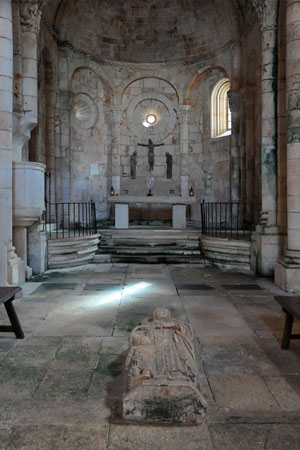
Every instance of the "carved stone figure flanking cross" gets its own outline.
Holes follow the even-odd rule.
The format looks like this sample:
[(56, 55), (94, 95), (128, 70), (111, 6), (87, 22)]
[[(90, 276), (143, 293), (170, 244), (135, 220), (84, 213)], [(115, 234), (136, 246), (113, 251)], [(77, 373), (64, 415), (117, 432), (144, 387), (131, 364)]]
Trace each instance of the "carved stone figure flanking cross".
[(154, 148), (157, 147), (165, 145), (164, 143), (160, 144), (154, 144), (151, 139), (148, 139), (148, 144), (142, 144), (138, 143), (139, 146), (147, 147), (148, 149), (148, 155), (149, 171), (152, 171), (154, 168)]

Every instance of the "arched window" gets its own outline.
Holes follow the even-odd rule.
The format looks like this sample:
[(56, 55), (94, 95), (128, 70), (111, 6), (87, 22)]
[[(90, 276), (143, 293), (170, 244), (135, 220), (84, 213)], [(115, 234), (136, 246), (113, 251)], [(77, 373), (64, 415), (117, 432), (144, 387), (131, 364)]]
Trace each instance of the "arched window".
[(228, 92), (230, 89), (230, 83), (229, 79), (225, 78), (217, 82), (212, 91), (211, 98), (211, 137), (219, 137), (226, 136), (231, 134), (231, 112), (229, 107)]

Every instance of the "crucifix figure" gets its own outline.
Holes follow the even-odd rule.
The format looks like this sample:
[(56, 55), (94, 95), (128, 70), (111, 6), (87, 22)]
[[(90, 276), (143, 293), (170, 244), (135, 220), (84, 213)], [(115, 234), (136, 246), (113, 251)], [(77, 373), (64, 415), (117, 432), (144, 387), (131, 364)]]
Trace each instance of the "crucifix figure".
[(148, 144), (142, 144), (138, 143), (138, 145), (149, 148), (148, 149), (148, 157), (149, 167), (149, 171), (152, 171), (154, 168), (154, 148), (157, 147), (165, 145), (164, 143), (160, 144), (154, 144), (151, 139), (148, 139)]

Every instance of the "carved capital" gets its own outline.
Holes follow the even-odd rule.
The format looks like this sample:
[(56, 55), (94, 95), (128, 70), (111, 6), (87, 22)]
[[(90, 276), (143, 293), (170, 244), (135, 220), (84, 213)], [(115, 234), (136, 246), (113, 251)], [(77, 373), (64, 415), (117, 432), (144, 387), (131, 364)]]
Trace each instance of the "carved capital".
[(60, 102), (61, 108), (66, 109), (70, 109), (71, 101), (73, 97), (74, 94), (70, 91), (66, 90), (60, 90), (59, 92)]
[(258, 17), (262, 31), (264, 30), (273, 29), (277, 27), (277, 19), (276, 21), (277, 16), (278, 0), (251, 0)]
[(190, 122), (190, 114), (191, 106), (189, 105), (182, 105), (178, 110), (177, 114), (179, 123), (185, 123), (189, 124)]
[(113, 124), (117, 125), (121, 123), (122, 119), (122, 109), (120, 105), (111, 105), (110, 110), (108, 113), (109, 117), (109, 119)]
[(21, 27), (23, 32), (25, 31), (29, 32), (38, 33), (40, 29), (40, 24), (42, 12), (42, 9), (45, 3), (45, 0), (22, 0), (20, 3), (20, 19)]
[(228, 93), (229, 105), (231, 112), (239, 112), (241, 108), (241, 96), (239, 91), (234, 91), (230, 90)]

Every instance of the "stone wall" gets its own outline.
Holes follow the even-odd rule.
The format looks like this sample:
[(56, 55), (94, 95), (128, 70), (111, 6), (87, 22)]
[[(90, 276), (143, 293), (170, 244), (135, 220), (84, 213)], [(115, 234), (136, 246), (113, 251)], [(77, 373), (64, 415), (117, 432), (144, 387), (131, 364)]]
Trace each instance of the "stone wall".
[[(55, 189), (53, 196), (57, 201), (96, 201), (98, 219), (107, 219), (111, 214), (106, 200), (111, 186), (121, 195), (145, 195), (147, 191), (146, 183), (148, 176), (155, 176), (154, 195), (170, 195), (183, 193), (183, 182), (192, 187), (199, 201), (226, 201), (231, 199), (232, 165), (231, 136), (211, 139), (211, 111), (210, 98), (213, 87), (222, 77), (234, 78), (234, 86), (241, 85), (248, 99), (255, 90), (254, 109), (247, 105), (244, 114), (244, 125), (234, 143), (241, 148), (240, 171), (246, 175), (240, 198), (254, 200), (257, 218), (260, 210), (260, 126), (254, 122), (259, 121), (260, 103), (260, 69), (256, 67), (254, 83), (247, 81), (253, 50), (259, 54), (259, 28), (255, 26), (248, 30), (243, 39), (243, 61), (244, 74), (238, 75), (233, 63), (238, 33), (236, 12), (227, 5), (226, 14), (215, 23), (217, 8), (206, 2), (194, 3), (190, 0), (182, 11), (180, 2), (173, 5), (152, 1), (149, 5), (132, 3), (125, 9), (112, 3), (105, 8), (97, 8), (93, 1), (86, 2), (83, 9), (80, 1), (75, 4), (63, 2), (57, 11), (52, 39), (45, 21), (42, 28), (40, 92), (40, 123), (31, 142), (32, 157), (47, 164), (54, 173)], [(134, 218), (170, 219), (170, 212), (164, 208), (152, 211), (138, 207)], [(147, 144), (149, 137), (156, 144), (166, 144), (155, 148), (154, 170), (149, 172), (148, 149), (137, 144)], [(147, 128), (143, 126), (147, 112), (157, 112), (159, 120), (155, 126)], [(52, 64), (52, 83), (56, 92), (55, 109), (49, 90), (49, 68)], [(166, 152), (172, 156), (172, 178), (167, 178)], [(192, 207), (191, 218), (200, 220), (199, 207)], [(151, 40), (153, 29), (159, 38), (148, 48), (146, 40)], [(136, 170), (132, 177), (130, 163), (136, 152)], [(55, 61), (49, 61), (42, 46), (48, 48)], [(177, 22), (178, 33), (170, 33), (172, 21)], [(242, 145), (246, 134), (252, 144)], [(247, 13), (252, 21), (254, 11), (250, 8)], [(182, 133), (188, 133), (187, 146)], [(54, 109), (54, 119), (49, 119), (49, 114)], [(214, 23), (214, 28), (207, 27), (208, 23)], [(186, 120), (187, 126), (181, 126)]]

